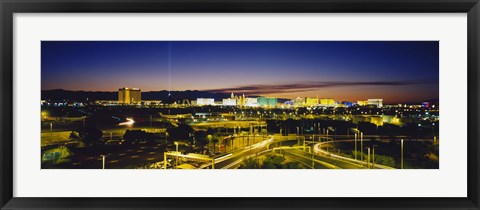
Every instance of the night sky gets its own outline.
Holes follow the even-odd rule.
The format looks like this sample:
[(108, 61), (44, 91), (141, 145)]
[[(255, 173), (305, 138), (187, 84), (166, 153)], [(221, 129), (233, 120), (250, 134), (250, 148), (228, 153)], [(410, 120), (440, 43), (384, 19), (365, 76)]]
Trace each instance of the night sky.
[(415, 102), (419, 102), (430, 99), (439, 99), (439, 46), (437, 41), (380, 41), (376, 42), (358, 41), (191, 41), (67, 41), (42, 41), (41, 75), (42, 90), (59, 89), (93, 91), (115, 91), (122, 87), (131, 87), (140, 88), (144, 91), (172, 90), (202, 90), (260, 96), (272, 96), (284, 98), (307, 97), (333, 98), (337, 100), (355, 101), (370, 98), (383, 98), (385, 104)]

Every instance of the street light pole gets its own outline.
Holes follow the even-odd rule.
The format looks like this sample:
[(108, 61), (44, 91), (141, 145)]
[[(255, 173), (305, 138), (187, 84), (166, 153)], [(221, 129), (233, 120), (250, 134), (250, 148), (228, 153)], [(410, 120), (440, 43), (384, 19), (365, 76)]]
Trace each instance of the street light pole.
[(370, 168), (370, 147), (366, 147), (367, 149), (367, 155), (368, 153), (367, 158), (367, 168), (371, 169)]
[(403, 145), (404, 140), (402, 138), (401, 141), (401, 169), (405, 168), (404, 167), (404, 153), (403, 155), (404, 151), (404, 143)]
[(319, 123), (317, 125), (318, 133), (320, 136), (321, 132), (321, 124)]
[(360, 144), (361, 150), (361, 161), (364, 161), (364, 159), (363, 155), (364, 157), (363, 152), (363, 132), (360, 132), (360, 142), (361, 146)]
[(102, 157), (102, 169), (105, 169), (105, 155), (101, 155)]
[(305, 141), (306, 139), (303, 135), (303, 146), (304, 152), (306, 148), (305, 147)]
[(379, 145), (373, 145), (372, 148), (372, 168), (374, 168), (375, 164), (375, 147)]
[(50, 132), (51, 140), (53, 143), (53, 124), (51, 121), (50, 126)]
[(315, 146), (312, 146), (312, 151), (311, 149), (312, 157), (312, 169), (316, 169), (313, 167), (315, 167), (314, 158), (314, 152), (313, 147)]
[[(176, 152), (178, 152), (178, 142), (174, 142), (174, 143), (176, 147)], [(176, 166), (178, 166), (178, 156), (176, 156), (175, 165)]]
[(355, 142), (354, 151), (355, 160), (357, 160), (357, 133), (355, 133), (354, 138), (355, 139), (354, 142)]
[(297, 145), (300, 145), (299, 140), (299, 128), (297, 125), (297, 137), (296, 135), (297, 141)]

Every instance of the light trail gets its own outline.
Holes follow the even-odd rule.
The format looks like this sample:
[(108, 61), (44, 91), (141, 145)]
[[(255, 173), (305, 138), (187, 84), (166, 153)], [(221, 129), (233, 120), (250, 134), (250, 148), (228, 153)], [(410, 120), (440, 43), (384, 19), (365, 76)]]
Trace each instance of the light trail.
[(122, 122), (118, 124), (119, 126), (126, 125), (132, 125), (136, 122), (132, 119), (134, 118), (126, 118), (127, 121), (126, 122)]

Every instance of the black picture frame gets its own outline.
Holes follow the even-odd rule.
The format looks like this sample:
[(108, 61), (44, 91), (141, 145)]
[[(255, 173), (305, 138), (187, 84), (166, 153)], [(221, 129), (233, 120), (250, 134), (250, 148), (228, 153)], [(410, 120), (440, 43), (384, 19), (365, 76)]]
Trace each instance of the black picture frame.
[[(226, 0), (97, 0), (84, 1), (76, 0), (0, 0), (1, 12), (1, 74), (0, 97), (1, 101), (0, 124), (1, 141), (0, 146), (0, 186), (1, 190), (0, 203), (1, 209), (158, 209), (375, 209), (479, 209), (479, 131), (479, 72), (479, 35), (480, 5), (478, 0), (352, 0)], [(301, 198), (210, 198), (203, 197), (195, 198), (37, 198), (13, 197), (13, 139), (13, 111), (15, 107), (13, 103), (13, 13), (85, 13), (150, 13), (159, 12), (172, 13), (201, 12), (224, 13), (256, 13), (260, 12), (271, 13), (316, 13), (320, 12), (339, 13), (468, 13), (468, 24), (468, 167), (468, 196), (464, 198)]]

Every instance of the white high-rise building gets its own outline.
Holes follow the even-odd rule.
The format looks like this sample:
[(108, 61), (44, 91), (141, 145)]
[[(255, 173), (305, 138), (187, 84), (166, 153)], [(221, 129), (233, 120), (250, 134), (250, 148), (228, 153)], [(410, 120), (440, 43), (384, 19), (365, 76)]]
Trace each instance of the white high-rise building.
[(235, 106), (237, 105), (236, 101), (237, 103), (237, 100), (233, 98), (226, 98), (228, 99), (223, 99), (222, 104), (224, 106)]
[(215, 105), (214, 99), (212, 98), (197, 98), (197, 105), (202, 106)]

